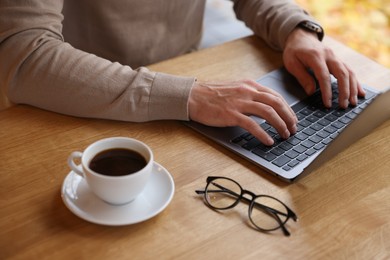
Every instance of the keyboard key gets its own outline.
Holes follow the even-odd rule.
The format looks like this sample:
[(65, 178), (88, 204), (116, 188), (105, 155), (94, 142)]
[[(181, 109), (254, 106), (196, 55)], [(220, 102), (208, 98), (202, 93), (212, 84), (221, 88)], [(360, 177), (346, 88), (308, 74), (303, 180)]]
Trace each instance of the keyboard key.
[(308, 138), (308, 134), (307, 136), (306, 134), (301, 132), (302, 133), (298, 133), (293, 136), (301, 141), (306, 140)]
[(324, 130), (329, 133), (332, 134), (336, 132), (337, 130), (338, 129), (332, 126), (329, 126), (324, 129)]
[(252, 152), (255, 154), (268, 161), (270, 161), (274, 160), (277, 156), (269, 152), (265, 152), (261, 150), (256, 148)]
[(336, 127), (334, 128), (340, 129), (344, 127), (346, 125), (338, 121), (337, 121), (331, 124), (333, 125), (330, 126)]
[(252, 139), (248, 142), (242, 146), (243, 148), (247, 150), (251, 150), (256, 147), (260, 145), (261, 143), (258, 139), (254, 138)]
[(336, 116), (336, 117), (340, 117), (344, 115), (345, 113), (345, 111), (340, 109), (337, 110), (332, 113), (332, 114)]
[(296, 114), (298, 121), (300, 121), (307, 116), (301, 113), (296, 113)]
[(288, 138), (287, 141), (289, 143), (294, 146), (300, 143), (300, 140), (294, 136), (292, 136)]
[(310, 149), (306, 151), (305, 154), (309, 156), (310, 156), (317, 152), (315, 149)]
[(244, 133), (243, 135), (241, 135), (242, 138), (248, 141), (254, 137), (251, 133), (247, 132), (248, 133)]
[(303, 131), (306, 127), (305, 127), (301, 125), (297, 124), (297, 132), (299, 132)]
[(324, 139), (322, 142), (324, 145), (328, 145), (333, 139), (329, 137), (329, 138)]
[(321, 112), (327, 115), (333, 112), (334, 110), (335, 109), (331, 108), (322, 107), (320, 110)]
[(269, 136), (273, 138), (276, 134), (268, 130), (266, 132)]
[(358, 97), (357, 104), (358, 102), (358, 105), (366, 102), (367, 100), (363, 97)]
[(307, 116), (309, 115), (313, 112), (307, 108), (305, 108), (299, 111), (299, 112), (306, 116)]
[(292, 159), (297, 158), (295, 157), (299, 156), (299, 153), (298, 153), (293, 150), (290, 150), (286, 152), (285, 155)]
[(331, 134), (325, 131), (326, 130), (322, 130), (318, 132), (317, 133), (316, 135), (323, 139), (329, 136)]
[(288, 166), (292, 167), (292, 168), (299, 164), (300, 162), (296, 160), (291, 161), (289, 164), (288, 162)]
[(285, 151), (282, 149), (278, 147), (274, 147), (276, 148), (273, 148), (270, 152), (278, 156), (282, 155)]
[(324, 144), (320, 143), (316, 145), (315, 144), (314, 149), (318, 151), (319, 150), (323, 149), (325, 146)]
[(306, 121), (307, 119), (309, 122), (313, 122), (312, 123), (317, 121), (318, 119), (319, 121), (319, 118), (313, 115), (310, 115), (306, 117)]
[(315, 110), (319, 109), (320, 104), (318, 103), (322, 103), (322, 100), (318, 99), (319, 100), (314, 101), (316, 100), (312, 100), (310, 101), (311, 105), (308, 105), (307, 108), (308, 109), (312, 111), (317, 111)]
[(358, 107), (352, 110), (354, 111), (351, 111), (357, 114), (361, 113), (363, 110), (361, 106), (359, 107)]
[(315, 144), (315, 143), (309, 140), (305, 140), (307, 141), (302, 142), (302, 145), (307, 148), (310, 148), (314, 146)]
[(313, 129), (311, 128), (307, 128), (303, 130), (303, 133), (307, 134), (309, 136), (313, 135), (317, 132)]
[(275, 135), (277, 134), (277, 130), (273, 127), (272, 126), (268, 128), (267, 131), (268, 132)]
[(286, 151), (287, 151), (293, 148), (293, 144), (292, 146), (291, 144), (287, 142), (283, 142), (279, 144), (278, 147)]
[(332, 139), (334, 139), (338, 136), (339, 132), (337, 132), (333, 134), (329, 137)]
[(275, 145), (285, 140), (284, 138), (283, 138), (278, 134), (273, 137), (275, 142), (277, 143), (273, 145)]
[(358, 115), (353, 112), (349, 113), (345, 116), (347, 116), (349, 118), (353, 120), (355, 117), (356, 119), (356, 116)]
[(231, 140), (231, 142), (236, 143), (238, 143), (242, 141), (244, 139), (240, 136), (237, 137)]
[(307, 126), (311, 125), (311, 122), (305, 119), (303, 121), (302, 119), (299, 123), (298, 121), (298, 125), (300, 125), (304, 127), (309, 127)]
[(267, 146), (263, 144), (261, 144), (255, 148), (258, 149), (264, 152), (269, 152), (272, 148), (273, 150), (273, 146)]
[(320, 137), (316, 135), (317, 136), (313, 136), (309, 138), (309, 140), (315, 143), (317, 143), (321, 142), (323, 138)]
[(318, 124), (319, 124), (323, 126), (327, 126), (332, 122), (324, 118), (320, 120), (319, 119)]
[(290, 158), (289, 158), (286, 156), (283, 155), (279, 157), (273, 161), (271, 162), (274, 164), (279, 167), (280, 167), (288, 163), (289, 161), (290, 163)]
[(338, 117), (332, 114), (330, 114), (326, 116), (325, 119), (326, 119), (332, 122), (338, 119)]
[(304, 154), (300, 155), (298, 158), (297, 156), (297, 160), (301, 162), (307, 159), (309, 157), (307, 155)]
[(319, 131), (325, 126), (318, 124), (320, 123), (316, 123), (312, 125), (309, 127), (317, 131)]
[(320, 110), (317, 110), (317, 111), (313, 113), (313, 115), (319, 118), (323, 118), (322, 117), (326, 116), (326, 113)]
[(359, 104), (359, 108), (363, 110), (363, 109), (367, 107), (367, 106), (370, 102), (368, 100), (367, 102), (360, 105)]
[(299, 145), (295, 147), (292, 149), (298, 153), (302, 154), (303, 153), (308, 149), (302, 145)]
[(349, 124), (351, 121), (351, 119), (347, 117), (342, 117), (344, 118), (340, 118), (339, 121), (340, 122), (344, 124)]

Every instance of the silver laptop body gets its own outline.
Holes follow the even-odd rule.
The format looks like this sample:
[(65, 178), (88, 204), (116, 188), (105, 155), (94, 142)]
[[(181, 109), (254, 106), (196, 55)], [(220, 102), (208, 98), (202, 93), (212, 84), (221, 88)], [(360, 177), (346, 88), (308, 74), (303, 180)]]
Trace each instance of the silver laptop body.
[[(390, 91), (379, 92), (368, 86), (364, 85), (367, 94), (365, 99), (359, 101), (366, 103), (360, 108), (349, 108), (345, 111), (339, 110), (335, 111), (311, 112), (300, 110), (307, 96), (295, 78), (283, 68), (268, 73), (257, 81), (262, 85), (272, 88), (282, 95), (298, 115), (312, 113), (303, 120), (298, 133), (290, 138), (295, 139), (302, 136), (307, 136), (303, 132), (312, 134), (307, 141), (303, 140), (298, 143), (291, 141), (287, 143), (283, 141), (291, 149), (287, 150), (286, 145), (280, 145), (283, 149), (272, 147), (265, 147), (256, 140), (251, 139), (250, 134), (240, 127), (228, 127), (222, 128), (206, 126), (192, 121), (184, 123), (190, 127), (264, 169), (268, 172), (288, 182), (292, 182), (305, 175), (312, 172), (319, 166), (353, 143), (367, 134), (382, 123), (390, 118)], [(333, 122), (328, 120), (342, 112), (344, 119), (337, 119)], [(252, 116), (261, 126), (266, 125), (265, 120)], [(317, 121), (316, 126), (307, 125), (308, 121)], [(337, 133), (332, 134), (328, 133), (328, 129), (337, 129)], [(338, 84), (334, 78), (332, 84)], [(325, 112), (330, 114), (321, 117)], [(318, 138), (328, 135), (325, 139)], [(301, 118), (298, 123), (301, 124)]]

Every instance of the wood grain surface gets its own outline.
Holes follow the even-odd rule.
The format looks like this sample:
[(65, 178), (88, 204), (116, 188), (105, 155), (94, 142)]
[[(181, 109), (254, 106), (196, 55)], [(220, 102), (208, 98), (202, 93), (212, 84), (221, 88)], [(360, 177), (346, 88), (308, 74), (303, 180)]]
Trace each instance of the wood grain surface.
[[(198, 134), (177, 121), (160, 121), (145, 123), (131, 123), (70, 117), (22, 105), (17, 105), (0, 112), (0, 259), (330, 259), (390, 259), (390, 120), (309, 175), (293, 184), (286, 184), (271, 176), (255, 166)], [(148, 144), (154, 152), (155, 160), (166, 168), (173, 177), (176, 189), (173, 200), (165, 210), (157, 216), (141, 223), (126, 226), (114, 227), (92, 224), (74, 215), (63, 203), (61, 197), (61, 188), (64, 178), (70, 171), (65, 160), (72, 151), (85, 149), (91, 142), (111, 136), (124, 136), (138, 139)], [(203, 80), (232, 80), (240, 78), (255, 79), (282, 65), (281, 54), (273, 51), (255, 37), (248, 37), (149, 66), (153, 70), (181, 75), (192, 75)], [(293, 209), (299, 217), (299, 222), (288, 222), (287, 227), (291, 232), (291, 237), (285, 237), (280, 230), (270, 233), (261, 233), (251, 228), (247, 216), (247, 205), (243, 202), (235, 208), (225, 212), (217, 212), (209, 209), (194, 191), (205, 187), (206, 177), (212, 175), (228, 176), (236, 180), (245, 188), (257, 194), (267, 194), (277, 197)], [(333, 40), (326, 37), (325, 42), (354, 69), (360, 80), (378, 89), (389, 87), (390, 77), (389, 70)]]

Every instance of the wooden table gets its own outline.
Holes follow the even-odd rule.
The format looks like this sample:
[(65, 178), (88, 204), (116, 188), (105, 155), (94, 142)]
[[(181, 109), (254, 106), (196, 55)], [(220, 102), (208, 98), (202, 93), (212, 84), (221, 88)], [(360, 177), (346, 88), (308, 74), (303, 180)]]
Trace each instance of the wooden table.
[[(223, 259), (322, 259), (326, 258), (343, 259), (390, 259), (390, 120), (325, 164), (313, 173), (293, 184), (286, 184), (268, 175), (262, 170), (212, 142), (176, 121), (160, 121), (140, 124), (76, 118), (49, 112), (27, 106), (18, 105), (0, 112), (0, 259)], [(159, 215), (139, 224), (117, 227), (96, 225), (83, 220), (73, 214), (63, 203), (60, 194), (62, 183), (69, 170), (66, 161), (71, 151), (84, 149), (91, 142), (110, 136), (124, 136), (136, 138), (145, 142), (153, 149), (156, 161), (168, 169), (174, 180), (176, 189), (172, 203)], [(282, 65), (281, 54), (271, 50), (261, 41), (252, 36), (150, 66), (154, 70), (182, 75), (194, 75), (203, 80), (250, 78), (255, 79)], [(287, 226), (292, 236), (286, 238), (280, 230), (267, 234), (256, 231), (249, 226), (247, 216), (247, 205), (243, 203), (228, 212), (218, 213), (205, 206), (202, 197), (195, 194), (194, 190), (204, 188), (206, 177), (212, 175), (228, 176), (240, 182), (243, 187), (258, 194), (267, 194), (279, 198), (292, 208), (299, 216), (299, 222), (289, 222)], [(390, 83), (390, 71), (365, 57), (326, 37), (326, 42), (355, 70), (361, 81), (379, 89), (385, 88)]]

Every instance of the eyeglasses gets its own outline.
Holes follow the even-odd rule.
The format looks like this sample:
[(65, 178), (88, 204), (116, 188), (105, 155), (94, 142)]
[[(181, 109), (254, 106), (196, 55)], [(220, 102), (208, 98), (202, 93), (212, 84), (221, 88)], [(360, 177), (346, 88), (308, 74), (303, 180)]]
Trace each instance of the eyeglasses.
[[(298, 219), (295, 213), (281, 201), (271, 196), (265, 195), (257, 195), (250, 191), (244, 189), (235, 181), (229, 178), (223, 177), (211, 176), (207, 178), (207, 183), (204, 190), (196, 190), (196, 194), (203, 194), (206, 203), (211, 209), (218, 210), (223, 210), (230, 209), (236, 206), (241, 200), (249, 204), (248, 214), (250, 221), (257, 230), (265, 232), (273, 231), (281, 228), (283, 232), (288, 237), (290, 234), (285, 225), (290, 218), (296, 221)], [(244, 197), (245, 194), (251, 195), (251, 199)]]

